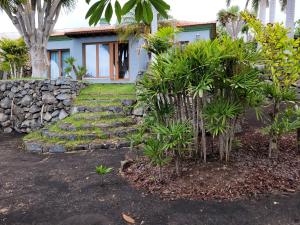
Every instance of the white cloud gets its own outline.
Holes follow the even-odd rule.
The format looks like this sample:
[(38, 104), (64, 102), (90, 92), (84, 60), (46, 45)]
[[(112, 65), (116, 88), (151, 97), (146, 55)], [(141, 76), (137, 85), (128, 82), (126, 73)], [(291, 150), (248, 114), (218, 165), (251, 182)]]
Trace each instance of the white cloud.
[[(171, 6), (171, 14), (174, 18), (182, 20), (199, 21), (203, 22), (208, 21), (216, 20), (216, 15), (219, 10), (226, 7), (225, 0), (166, 0)], [(56, 25), (55, 29), (71, 28), (76, 27), (85, 27), (89, 25), (85, 19), (85, 15), (88, 9), (88, 5), (86, 4), (84, 0), (78, 0), (78, 2), (75, 9), (70, 12), (63, 12), (60, 17)], [(16, 32), (16, 30), (11, 22), (4, 12), (0, 12), (0, 33), (9, 32)], [(277, 5), (277, 21), (283, 21), (285, 17), (284, 13), (280, 11), (279, 2)], [(300, 19), (300, 0), (296, 0), (296, 19)], [(236, 4), (243, 8), (245, 0), (233, 0), (232, 4), (236, 6)]]

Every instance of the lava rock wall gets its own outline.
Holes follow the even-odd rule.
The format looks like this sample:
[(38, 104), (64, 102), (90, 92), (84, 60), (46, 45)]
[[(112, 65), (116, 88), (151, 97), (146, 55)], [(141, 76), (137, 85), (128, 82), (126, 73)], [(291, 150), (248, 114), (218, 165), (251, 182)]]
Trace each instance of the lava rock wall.
[(70, 114), (73, 100), (79, 93), (80, 89), (86, 86), (86, 84), (81, 82), (65, 79), (60, 80), (18, 80), (0, 81), (0, 131), (7, 133), (15, 131), (22, 133), (27, 133), (33, 131), (42, 127), (46, 124), (51, 123), (64, 118)]

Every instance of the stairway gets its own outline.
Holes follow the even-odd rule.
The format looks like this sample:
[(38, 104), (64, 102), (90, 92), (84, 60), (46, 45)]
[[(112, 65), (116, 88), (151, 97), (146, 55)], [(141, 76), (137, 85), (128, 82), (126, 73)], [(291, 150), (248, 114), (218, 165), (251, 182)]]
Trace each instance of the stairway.
[(130, 146), (130, 142), (127, 137), (137, 132), (137, 123), (135, 119), (130, 113), (135, 102), (135, 93), (130, 85), (91, 85), (82, 91), (74, 103), (71, 116), (52, 125), (47, 126), (40, 130), (32, 133), (24, 137), (25, 149), (30, 152), (45, 153), (53, 153), (70, 152), (84, 150), (117, 149)]

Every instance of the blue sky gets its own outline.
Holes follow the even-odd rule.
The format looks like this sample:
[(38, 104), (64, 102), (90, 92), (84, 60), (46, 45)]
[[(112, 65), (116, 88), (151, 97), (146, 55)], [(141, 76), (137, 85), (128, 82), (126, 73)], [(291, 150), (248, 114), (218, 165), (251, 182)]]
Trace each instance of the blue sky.
[[(195, 21), (207, 22), (208, 21), (216, 20), (216, 15), (219, 10), (226, 7), (225, 0), (166, 0), (171, 6), (171, 14), (174, 18), (182, 20)], [(86, 11), (88, 10), (88, 6), (85, 2), (85, 0), (78, 0), (76, 8), (68, 12), (64, 11), (61, 15), (56, 25), (55, 29), (71, 28), (78, 27), (87, 27), (88, 25), (87, 21), (84, 19)], [(16, 31), (13, 25), (5, 14), (5, 13), (0, 11), (0, 33), (11, 32), (16, 32)], [(283, 12), (280, 11), (279, 2), (277, 5), (277, 13), (276, 17), (277, 21), (284, 21), (285, 16)], [(300, 19), (300, 0), (296, 0), (296, 19)], [(233, 0), (233, 5), (238, 5), (243, 8), (245, 0)]]

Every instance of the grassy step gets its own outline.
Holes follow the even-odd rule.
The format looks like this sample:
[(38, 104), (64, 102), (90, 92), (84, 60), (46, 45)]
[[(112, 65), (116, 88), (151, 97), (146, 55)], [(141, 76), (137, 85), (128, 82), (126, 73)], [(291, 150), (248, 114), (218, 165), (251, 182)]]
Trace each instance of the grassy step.
[[(73, 115), (72, 118), (72, 119), (79, 120), (86, 120), (88, 121), (93, 120), (91, 121), (97, 120), (106, 119), (123, 118), (127, 116), (123, 113), (117, 113), (106, 111), (103, 112), (89, 113), (78, 113)], [(65, 120), (66, 122), (66, 119)]]
[(131, 106), (135, 101), (135, 86), (130, 84), (123, 85), (113, 84), (92, 84), (81, 91), (79, 96), (75, 99), (73, 114), (65, 119), (36, 132), (31, 133), (24, 137), (24, 142), (27, 150), (33, 152), (52, 152), (50, 153), (61, 152), (83, 150), (112, 149), (116, 149), (130, 146), (130, 142), (126, 140), (127, 135), (133, 134), (137, 131), (136, 124), (134, 120), (126, 115)]
[(78, 113), (79, 112), (112, 112), (119, 113), (123, 112), (123, 109), (125, 109), (121, 106), (116, 106), (112, 105), (106, 106), (90, 106), (78, 105), (77, 107), (76, 105)]
[(58, 126), (60, 130), (68, 131), (85, 130), (92, 130), (96, 128), (105, 129), (121, 127), (126, 127), (131, 126), (136, 124), (136, 122), (131, 118), (126, 117), (122, 118), (115, 118), (107, 120), (108, 119), (96, 120), (90, 121), (90, 123), (85, 120), (84, 119), (75, 121), (70, 123), (66, 122), (59, 124)]
[(85, 129), (68, 131), (62, 130), (57, 127), (51, 127), (50, 129), (46, 129), (46, 128), (41, 131), (41, 135), (45, 138), (53, 139), (66, 140), (74, 141), (77, 140), (93, 140), (104, 139), (102, 140), (118, 137), (125, 137), (134, 133), (138, 131), (136, 127), (127, 127), (121, 126), (123, 127), (119, 127), (110, 129), (101, 129), (96, 127), (92, 128), (89, 130)]
[(130, 146), (130, 142), (127, 140), (119, 138), (120, 139), (100, 140), (91, 141), (83, 140), (68, 141), (58, 140), (49, 140), (39, 137), (38, 139), (24, 140), (25, 149), (28, 151), (38, 153), (48, 153), (46, 152), (55, 153), (59, 153), (75, 151), (90, 150), (104, 150), (117, 149), (126, 148)]

